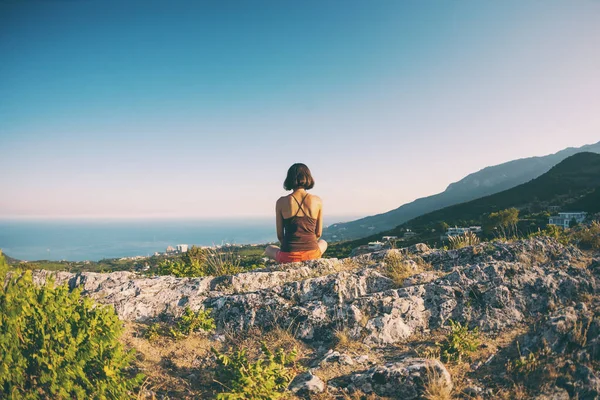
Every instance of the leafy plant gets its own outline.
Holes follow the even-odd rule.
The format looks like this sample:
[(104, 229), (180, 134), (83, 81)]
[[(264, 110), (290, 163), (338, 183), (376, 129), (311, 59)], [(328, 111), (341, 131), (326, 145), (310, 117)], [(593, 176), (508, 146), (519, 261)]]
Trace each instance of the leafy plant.
[(539, 237), (541, 236), (553, 238), (565, 245), (570, 243), (571, 239), (565, 230), (561, 227), (554, 225), (549, 225), (543, 230), (539, 230), (529, 235), (529, 237)]
[(463, 357), (467, 357), (479, 348), (480, 344), (478, 327), (470, 331), (466, 323), (465, 325), (449, 320), (450, 326), (450, 332), (444, 342), (440, 346), (442, 359), (446, 361), (455, 361), (462, 362)]
[(572, 231), (572, 238), (573, 242), (583, 249), (591, 249), (596, 250), (600, 249), (600, 222), (594, 221), (588, 226), (584, 226), (578, 227)]
[(201, 331), (211, 331), (216, 329), (215, 321), (211, 316), (210, 310), (199, 310), (195, 312), (188, 307), (186, 307), (183, 314), (179, 319), (176, 326), (178, 331), (185, 335), (188, 335), (192, 332)]
[(449, 245), (449, 249), (459, 249), (464, 247), (476, 245), (480, 243), (480, 239), (475, 233), (471, 232), (465, 232), (464, 234), (455, 236), (448, 236)]
[(166, 260), (159, 264), (158, 271), (158, 275), (172, 275), (176, 277), (200, 277), (206, 275), (205, 269), (201, 263), (195, 261), (191, 263), (187, 263), (182, 260)]
[[(82, 297), (79, 290), (69, 291), (67, 284), (56, 287), (51, 280), (40, 286), (34, 285), (31, 272), (14, 270), (7, 275), (5, 270), (0, 276), (0, 328), (0, 397), (18, 399), (77, 398), (118, 399), (132, 397), (132, 391), (141, 383), (142, 375), (131, 377), (128, 371), (134, 353), (125, 351), (119, 340), (123, 328), (112, 307), (96, 305), (91, 299)], [(0, 267), (4, 269), (5, 261), (0, 253)]]
[(282, 398), (287, 390), (289, 384), (295, 376), (297, 371), (294, 364), (297, 356), (296, 349), (287, 354), (280, 348), (274, 353), (269, 350), (265, 343), (262, 343), (262, 357), (255, 362), (250, 362), (245, 349), (238, 350), (229, 355), (223, 354), (213, 348), (212, 352), (216, 355), (218, 366), (217, 375), (219, 382), (227, 391), (217, 395), (217, 400), (272, 400)]
[(144, 332), (143, 337), (152, 342), (165, 334), (176, 340), (186, 338), (191, 332), (206, 331), (211, 331), (217, 328), (214, 320), (211, 316), (210, 310), (199, 310), (195, 312), (188, 307), (186, 307), (182, 315), (170, 323), (167, 321), (157, 322), (150, 325)]
[(509, 361), (506, 366), (509, 372), (522, 375), (528, 375), (538, 370), (542, 364), (543, 359), (550, 354), (551, 350), (547, 345), (542, 346), (537, 352), (529, 352), (525, 357), (521, 352), (519, 342), (517, 342), (517, 349), (519, 354), (518, 358)]
[(149, 341), (154, 341), (158, 339), (161, 335), (161, 325), (158, 323), (153, 323), (152, 325), (148, 326), (148, 327), (145, 331), (143, 337)]

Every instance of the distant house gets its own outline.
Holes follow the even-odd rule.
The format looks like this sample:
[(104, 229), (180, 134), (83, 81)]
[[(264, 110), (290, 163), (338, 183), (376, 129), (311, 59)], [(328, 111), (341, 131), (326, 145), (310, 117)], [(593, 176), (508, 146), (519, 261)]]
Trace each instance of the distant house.
[(371, 250), (378, 250), (382, 249), (383, 245), (383, 243), (378, 241), (374, 241), (376, 242), (369, 242), (368, 245), (368, 249)]
[(408, 238), (412, 237), (416, 235), (416, 233), (412, 231), (413, 230), (407, 228), (404, 234), (403, 235), (404, 238)]
[(482, 232), (482, 228), (481, 226), (459, 227), (454, 226), (456, 227), (451, 227), (447, 229), (446, 233), (439, 238), (443, 241), (446, 240), (450, 237), (460, 236), (465, 234), (470, 233), (478, 234)]
[(182, 253), (184, 253), (188, 251), (188, 245), (186, 244), (180, 244), (176, 246), (177, 250), (177, 252)]
[(382, 239), (384, 242), (387, 241), (397, 240), (398, 239), (397, 236), (383, 236)]
[(451, 227), (447, 229), (446, 234), (447, 237), (450, 237), (462, 235), (471, 231), (468, 227)]
[(168, 246), (166, 249), (166, 253), (174, 253), (176, 251), (175, 248), (171, 247), (173, 246)]
[(575, 220), (578, 224), (584, 221), (587, 215), (587, 212), (562, 212), (557, 214), (559, 216), (550, 216), (548, 224), (553, 225), (560, 226), (564, 228), (568, 228), (572, 220)]
[(446, 234), (447, 237), (454, 236), (463, 235), (470, 232), (473, 233), (480, 233), (482, 230), (481, 226), (473, 226), (469, 227), (451, 227), (447, 229)]

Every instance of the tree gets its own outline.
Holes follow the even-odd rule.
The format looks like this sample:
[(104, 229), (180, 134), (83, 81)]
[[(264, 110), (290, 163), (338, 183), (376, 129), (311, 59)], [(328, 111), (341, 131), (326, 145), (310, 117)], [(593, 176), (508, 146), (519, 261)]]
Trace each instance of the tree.
[(442, 221), (440, 221), (440, 222), (436, 224), (436, 230), (443, 233), (447, 231), (449, 227), (449, 226), (446, 222)]
[(501, 232), (502, 237), (506, 238), (516, 236), (517, 230), (517, 224), (519, 220), (519, 210), (515, 208), (511, 208), (495, 212), (489, 214), (486, 220), (485, 226), (487, 231), (498, 230)]

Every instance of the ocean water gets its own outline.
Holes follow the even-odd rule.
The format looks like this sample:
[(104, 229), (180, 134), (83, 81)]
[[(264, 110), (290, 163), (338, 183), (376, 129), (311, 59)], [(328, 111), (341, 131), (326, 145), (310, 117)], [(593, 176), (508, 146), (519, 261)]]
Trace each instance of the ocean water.
[(178, 244), (217, 245), (226, 243), (237, 244), (256, 244), (276, 241), (274, 218), (235, 220), (131, 220), (127, 221), (119, 220), (66, 220), (60, 221), (6, 220), (0, 221), (0, 249), (9, 256), (24, 260), (42, 260), (97, 261), (104, 258), (114, 258), (141, 255), (152, 255), (155, 251), (164, 252), (168, 245), (174, 246)]

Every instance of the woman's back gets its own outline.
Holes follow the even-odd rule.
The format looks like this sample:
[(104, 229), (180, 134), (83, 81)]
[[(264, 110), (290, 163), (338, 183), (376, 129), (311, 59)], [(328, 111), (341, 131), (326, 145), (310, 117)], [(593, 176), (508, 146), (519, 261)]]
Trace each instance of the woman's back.
[(317, 219), (322, 205), (321, 200), (318, 196), (309, 194), (304, 191), (299, 191), (283, 197), (279, 199), (280, 204), (279, 205), (281, 213), (284, 219), (288, 219), (297, 216), (307, 216), (314, 219)]
[[(283, 237), (281, 250), (287, 252), (318, 250), (318, 235), (317, 233), (318, 215), (320, 211), (320, 200), (317, 196), (313, 196), (304, 192), (302, 193), (294, 193), (288, 196), (283, 197), (280, 211), (283, 218)], [(299, 201), (298, 194), (303, 196)]]

